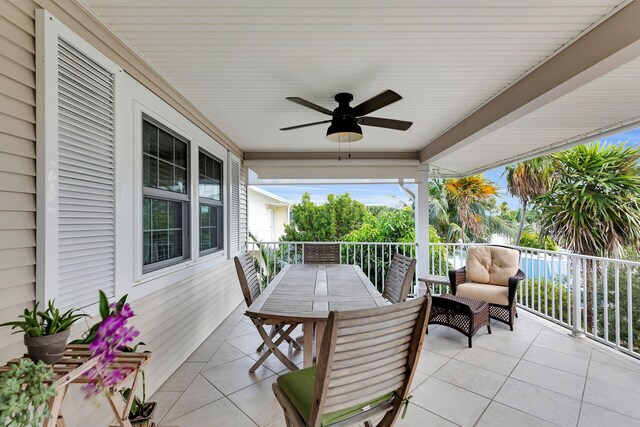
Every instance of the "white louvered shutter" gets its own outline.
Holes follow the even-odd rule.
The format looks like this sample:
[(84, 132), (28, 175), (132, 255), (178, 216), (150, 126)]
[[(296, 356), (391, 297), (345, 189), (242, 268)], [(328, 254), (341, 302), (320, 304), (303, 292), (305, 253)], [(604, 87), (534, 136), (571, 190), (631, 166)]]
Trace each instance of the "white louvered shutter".
[(103, 290), (110, 298), (115, 292), (115, 79), (113, 74), (59, 37), (58, 42), (58, 237), (58, 281), (57, 304), (62, 307), (84, 307), (97, 302), (98, 291)]
[(241, 171), (239, 159), (229, 153), (229, 165), (228, 169), (229, 181), (230, 204), (229, 209), (229, 256), (232, 257), (236, 255), (240, 250), (240, 177)]

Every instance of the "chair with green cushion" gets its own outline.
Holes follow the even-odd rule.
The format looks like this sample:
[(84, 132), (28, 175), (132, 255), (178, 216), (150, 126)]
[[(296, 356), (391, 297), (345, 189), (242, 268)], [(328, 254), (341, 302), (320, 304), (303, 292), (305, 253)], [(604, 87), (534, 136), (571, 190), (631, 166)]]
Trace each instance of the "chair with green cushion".
[(275, 395), (283, 409), (287, 426), (302, 427), (344, 426), (364, 423), (369, 426), (375, 417), (382, 417), (377, 425), (381, 427), (392, 426), (407, 403), (407, 397), (420, 353), (431, 306), (431, 296), (426, 296), (405, 302), (377, 308), (342, 312), (332, 311), (329, 316), (316, 366), (281, 375), (273, 385)]

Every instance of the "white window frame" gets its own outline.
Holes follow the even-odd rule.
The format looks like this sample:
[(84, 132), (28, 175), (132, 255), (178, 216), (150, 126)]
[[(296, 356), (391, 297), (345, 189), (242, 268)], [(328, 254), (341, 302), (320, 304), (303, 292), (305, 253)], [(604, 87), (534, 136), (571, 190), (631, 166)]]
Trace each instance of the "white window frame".
[[(225, 263), (229, 257), (229, 222), (228, 205), (230, 207), (228, 169), (229, 151), (200, 128), (124, 71), (87, 42), (68, 28), (47, 11), (41, 9), (36, 12), (37, 91), (37, 230), (36, 297), (38, 301), (46, 301), (57, 297), (58, 258), (57, 253), (58, 217), (57, 212), (57, 108), (57, 40), (60, 36), (115, 75), (115, 202), (115, 299), (127, 293), (131, 302), (171, 286), (179, 286), (180, 282)], [(142, 142), (142, 114), (151, 118), (189, 141), (190, 165), (190, 259), (158, 270), (143, 272), (142, 223), (143, 183)], [(200, 149), (222, 161), (223, 187), (223, 249), (204, 255), (200, 254), (199, 245), (198, 153)], [(85, 312), (95, 316), (98, 312), (97, 303), (85, 308)]]
[[(220, 212), (222, 212), (222, 223), (217, 226), (223, 230), (217, 230), (218, 238), (222, 240), (219, 247), (202, 250), (200, 247), (200, 230), (198, 230), (198, 248), (200, 257), (215, 253), (222, 252), (226, 249), (224, 236), (226, 233), (224, 226), (224, 220), (226, 207), (229, 201), (224, 198), (224, 189), (228, 184), (228, 180), (224, 173), (224, 169), (225, 161), (213, 155), (203, 148), (201, 148), (198, 153), (198, 158), (201, 154), (214, 160), (221, 164), (221, 190), (220, 201), (216, 201), (212, 199), (201, 197), (199, 193), (195, 196), (198, 197), (198, 202), (197, 206), (198, 212), (198, 229), (200, 226), (200, 209), (202, 205), (206, 206), (220, 208)], [(198, 179), (200, 179), (199, 174), (200, 171), (198, 170)], [(198, 167), (199, 169), (199, 157), (198, 159)]]
[[(169, 259), (145, 265), (143, 263), (143, 272), (159, 270), (185, 261), (191, 259), (190, 249), (191, 249), (190, 241), (192, 237), (191, 232), (192, 225), (190, 222), (190, 211), (193, 205), (191, 198), (194, 196), (190, 193), (191, 187), (189, 184), (190, 176), (187, 176), (187, 193), (183, 194), (149, 187), (145, 190), (144, 184), (142, 190), (143, 198), (150, 198), (156, 200), (162, 200), (162, 199), (180, 202), (182, 203), (183, 217), (182, 226), (187, 229), (181, 232), (181, 236), (183, 247), (183, 255), (178, 258)], [(178, 133), (172, 131), (149, 116), (143, 116), (142, 120), (160, 130), (167, 131), (174, 137), (190, 147), (191, 142)], [(192, 166), (192, 162), (190, 158), (190, 152), (187, 152), (187, 173)], [(144, 176), (144, 160), (142, 166)], [(178, 197), (169, 197), (173, 195)], [(184, 203), (186, 201), (186, 210)], [(141, 213), (144, 218), (144, 212)], [(144, 152), (142, 158), (144, 159)]]

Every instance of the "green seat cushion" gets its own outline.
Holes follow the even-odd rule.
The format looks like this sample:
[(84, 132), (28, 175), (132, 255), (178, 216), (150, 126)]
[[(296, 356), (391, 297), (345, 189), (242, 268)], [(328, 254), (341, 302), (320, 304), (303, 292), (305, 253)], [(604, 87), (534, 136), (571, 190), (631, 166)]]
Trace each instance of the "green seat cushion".
[[(305, 422), (308, 422), (314, 397), (314, 390), (316, 379), (316, 368), (312, 367), (287, 373), (278, 377), (277, 383), (284, 393), (301, 416)], [(392, 392), (379, 397), (348, 408), (323, 415), (321, 421), (321, 426), (327, 426), (338, 422), (363, 412), (363, 408), (368, 406), (373, 407), (391, 399), (395, 393)]]

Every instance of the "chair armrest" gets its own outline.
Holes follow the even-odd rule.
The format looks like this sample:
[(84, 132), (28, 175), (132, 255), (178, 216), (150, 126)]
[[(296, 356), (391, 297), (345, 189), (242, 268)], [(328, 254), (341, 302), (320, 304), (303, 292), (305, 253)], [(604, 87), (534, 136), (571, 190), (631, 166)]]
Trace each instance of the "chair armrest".
[(466, 282), (466, 267), (463, 267), (457, 270), (449, 270), (449, 276), (452, 295), (456, 295), (456, 286), (465, 282)]
[(521, 270), (519, 269), (515, 276), (509, 278), (508, 284), (509, 288), (509, 304), (511, 305), (515, 297), (517, 290), (519, 282), (525, 279), (526, 277), (525, 273)]

